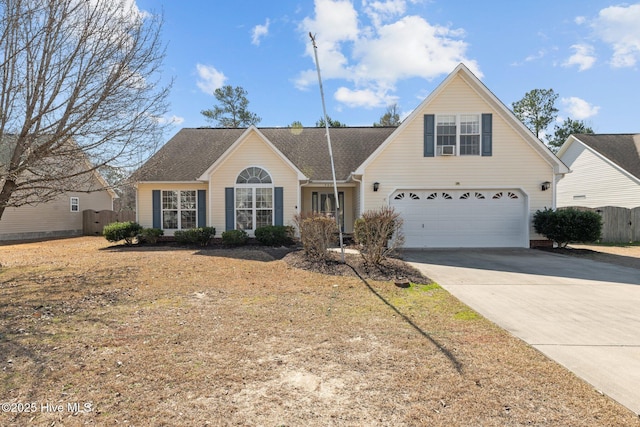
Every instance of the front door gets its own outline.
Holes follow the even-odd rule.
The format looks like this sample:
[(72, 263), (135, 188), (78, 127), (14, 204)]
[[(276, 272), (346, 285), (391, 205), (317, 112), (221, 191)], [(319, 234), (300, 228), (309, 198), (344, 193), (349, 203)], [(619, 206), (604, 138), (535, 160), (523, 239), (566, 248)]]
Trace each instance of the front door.
[[(335, 218), (336, 208), (335, 192), (312, 192), (312, 211), (315, 213), (320, 213)], [(342, 231), (344, 231), (344, 192), (339, 192), (338, 195), (339, 207), (338, 211), (339, 219), (339, 223)]]

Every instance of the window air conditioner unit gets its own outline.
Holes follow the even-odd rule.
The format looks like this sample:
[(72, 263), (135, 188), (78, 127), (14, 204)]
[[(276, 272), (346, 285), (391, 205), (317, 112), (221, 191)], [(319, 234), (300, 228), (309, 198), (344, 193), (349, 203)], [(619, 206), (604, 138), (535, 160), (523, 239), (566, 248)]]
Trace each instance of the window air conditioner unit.
[(439, 155), (446, 156), (454, 156), (456, 153), (456, 146), (454, 145), (445, 145), (437, 147), (439, 148)]

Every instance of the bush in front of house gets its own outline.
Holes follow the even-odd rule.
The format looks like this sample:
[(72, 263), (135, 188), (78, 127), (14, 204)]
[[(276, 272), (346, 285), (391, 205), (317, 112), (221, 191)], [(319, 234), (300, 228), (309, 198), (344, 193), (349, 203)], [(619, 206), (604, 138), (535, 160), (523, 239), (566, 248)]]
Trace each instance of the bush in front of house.
[(243, 230), (230, 230), (223, 232), (221, 236), (223, 244), (229, 246), (240, 246), (246, 244), (249, 238), (248, 234)]
[(307, 214), (299, 214), (294, 217), (294, 221), (300, 233), (300, 237), (305, 256), (313, 260), (324, 261), (329, 260), (329, 254), (328, 249), (335, 243), (338, 230), (335, 218), (330, 217), (319, 213), (309, 213)]
[(135, 238), (139, 235), (143, 228), (138, 222), (129, 221), (127, 222), (116, 222), (106, 225), (103, 229), (103, 236), (110, 242), (117, 242), (124, 240), (126, 245), (128, 246), (132, 245)]
[(561, 209), (555, 210), (546, 208), (543, 210), (538, 210), (534, 215), (533, 224), (536, 232), (555, 242), (560, 247), (565, 247), (570, 243), (584, 243), (593, 242), (600, 239), (602, 228), (602, 219), (598, 213), (590, 211), (584, 211), (573, 208)]
[(156, 244), (160, 237), (164, 235), (164, 230), (157, 228), (144, 228), (140, 233), (137, 240), (141, 243)]
[(200, 227), (184, 230), (179, 230), (174, 232), (174, 238), (176, 242), (180, 244), (191, 245), (207, 246), (211, 241), (215, 235), (216, 229), (213, 227)]
[(275, 225), (271, 225), (269, 226), (264, 226), (256, 228), (255, 235), (256, 240), (263, 245), (270, 246), (283, 246), (290, 245), (293, 241), (293, 228), (289, 226)]
[(378, 265), (398, 249), (404, 244), (404, 237), (401, 231), (402, 223), (402, 218), (392, 207), (384, 206), (377, 210), (371, 210), (363, 213), (362, 217), (357, 219), (354, 224), (354, 240), (360, 247), (360, 253), (366, 262), (374, 265)]

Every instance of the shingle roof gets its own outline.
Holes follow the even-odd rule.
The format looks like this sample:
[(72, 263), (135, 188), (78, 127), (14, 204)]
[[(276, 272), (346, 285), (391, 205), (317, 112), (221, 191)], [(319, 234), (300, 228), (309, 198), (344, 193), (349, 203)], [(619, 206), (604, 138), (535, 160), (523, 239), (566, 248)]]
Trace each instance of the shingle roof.
[[(133, 178), (137, 181), (193, 181), (203, 174), (247, 129), (209, 128), (189, 128), (181, 130), (172, 138), (135, 173)], [(312, 180), (332, 180), (332, 175), (325, 128), (304, 128), (300, 129), (282, 128), (259, 128), (259, 131), (301, 171)], [(346, 180), (353, 171), (386, 140), (396, 128), (392, 127), (348, 127), (346, 128), (331, 128), (330, 133), (337, 180)]]
[(578, 134), (573, 136), (575, 137), (586, 145), (599, 153), (620, 167), (636, 177), (640, 179), (640, 134)]

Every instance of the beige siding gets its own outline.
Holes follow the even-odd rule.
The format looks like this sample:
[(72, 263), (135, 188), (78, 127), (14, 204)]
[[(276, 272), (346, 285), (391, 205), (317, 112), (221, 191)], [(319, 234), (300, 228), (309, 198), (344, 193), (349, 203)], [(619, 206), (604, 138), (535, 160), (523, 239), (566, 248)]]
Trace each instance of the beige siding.
[[(25, 206), (18, 208), (7, 208), (0, 220), (0, 240), (8, 240), (51, 237), (75, 235), (82, 234), (82, 210), (112, 210), (112, 198), (106, 190), (89, 193), (77, 193), (71, 192), (61, 196), (50, 202), (34, 206)], [(79, 197), (79, 212), (71, 212), (70, 197)]]
[(234, 187), (238, 174), (247, 167), (254, 166), (260, 167), (270, 173), (274, 187), (283, 187), (283, 209), (284, 225), (293, 225), (293, 217), (297, 212), (299, 200), (299, 188), (296, 171), (292, 168), (255, 133), (251, 133), (216, 169), (210, 177), (209, 205), (208, 217), (211, 217), (211, 225), (219, 230), (218, 234), (225, 230), (225, 187)]
[[(153, 226), (152, 194), (153, 190), (171, 190), (176, 191), (185, 190), (208, 190), (207, 183), (195, 182), (193, 183), (144, 183), (138, 184), (137, 193), (137, 222), (145, 228), (152, 228)], [(207, 212), (207, 224), (210, 225), (210, 219)], [(220, 232), (218, 228), (215, 232), (219, 235)], [(170, 235), (173, 233), (168, 231), (166, 235)]]
[(562, 159), (572, 171), (559, 181), (557, 187), (557, 206), (582, 206), (594, 208), (608, 206), (614, 206), (632, 208), (640, 206), (640, 184), (635, 180), (588, 149), (582, 143), (574, 142), (563, 155)]
[[(372, 162), (367, 167), (365, 173), (366, 180), (363, 184), (363, 210), (374, 209), (389, 203), (388, 198), (394, 190), (401, 188), (440, 188), (445, 189), (480, 188), (521, 189), (528, 198), (528, 209), (530, 218), (537, 209), (553, 206), (553, 191), (540, 191), (540, 184), (545, 181), (553, 182), (554, 175), (552, 166), (547, 162), (501, 117), (501, 113), (492, 109), (459, 75), (416, 116), (414, 122), (408, 123), (401, 134)], [(423, 114), (448, 114), (472, 113), (493, 113), (493, 155), (489, 157), (475, 156), (423, 157)], [(373, 192), (371, 184), (376, 181), (381, 183), (379, 192)], [(530, 229), (530, 239), (540, 238)]]

